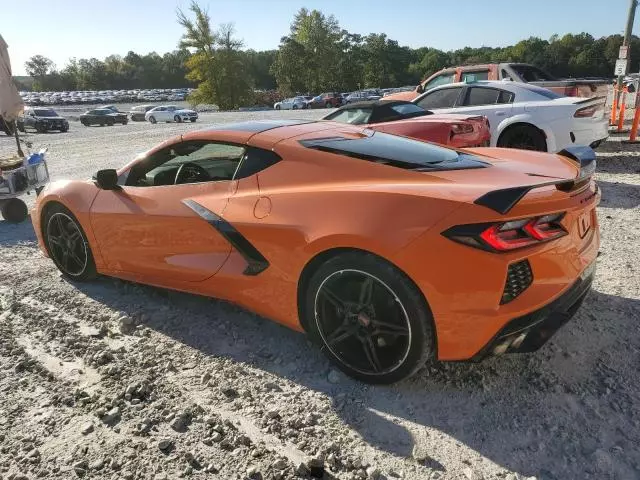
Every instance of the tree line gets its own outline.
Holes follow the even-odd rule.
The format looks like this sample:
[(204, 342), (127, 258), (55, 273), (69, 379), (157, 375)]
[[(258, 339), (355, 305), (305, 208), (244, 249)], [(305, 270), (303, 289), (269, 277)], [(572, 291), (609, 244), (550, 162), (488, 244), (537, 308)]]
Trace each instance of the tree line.
[[(177, 21), (185, 30), (177, 50), (160, 55), (156, 52), (141, 56), (131, 51), (125, 56), (112, 55), (104, 59), (72, 59), (60, 70), (48, 59), (37, 54), (26, 63), (27, 73), (34, 78), (33, 90), (95, 90), (116, 89), (197, 87), (191, 99), (195, 103), (216, 103), (222, 108), (235, 108), (246, 105), (270, 103), (276, 95), (286, 96), (296, 94), (414, 85), (427, 76), (444, 67), (464, 64), (502, 62), (518, 62), (531, 63), (559, 77), (600, 76), (611, 77), (623, 36), (613, 35), (596, 39), (588, 33), (556, 35), (547, 40), (534, 36), (507, 47), (468, 47), (448, 52), (428, 47), (412, 48), (400, 45), (384, 33), (356, 34), (341, 28), (337, 19), (320, 11), (301, 8), (296, 14), (287, 35), (283, 36), (278, 49), (265, 51), (244, 50), (242, 41), (235, 37), (233, 25), (226, 24), (214, 27), (207, 11), (194, 0), (186, 13), (179, 10)], [(630, 51), (631, 71), (637, 71), (640, 58), (640, 38), (633, 36)]]

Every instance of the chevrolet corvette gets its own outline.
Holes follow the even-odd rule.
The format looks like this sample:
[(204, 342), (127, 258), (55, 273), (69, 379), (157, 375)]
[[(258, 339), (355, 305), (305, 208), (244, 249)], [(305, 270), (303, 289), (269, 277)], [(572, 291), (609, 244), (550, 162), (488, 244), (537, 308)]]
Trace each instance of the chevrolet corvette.
[(489, 146), (491, 136), (489, 123), (486, 117), (473, 114), (469, 115), (443, 114), (437, 115), (411, 102), (382, 100), (380, 101), (351, 103), (340, 108), (326, 116), (322, 119), (355, 125), (365, 125), (374, 130), (438, 143), (456, 148), (464, 148), (480, 146)]
[(324, 121), (314, 122), (273, 120), (221, 125), (175, 137), (144, 153), (119, 170), (104, 169), (88, 181), (58, 181), (48, 185), (38, 197), (32, 217), (40, 248), (69, 280), (88, 281), (99, 274), (228, 300), (308, 335), (345, 373), (368, 383), (390, 383), (409, 377), (430, 360), (478, 360), (489, 355), (536, 351), (574, 314), (590, 289), (600, 242), (595, 208), (601, 196), (593, 179), (595, 155), (589, 147), (574, 147), (555, 154), (496, 148), (456, 150), (367, 128)]

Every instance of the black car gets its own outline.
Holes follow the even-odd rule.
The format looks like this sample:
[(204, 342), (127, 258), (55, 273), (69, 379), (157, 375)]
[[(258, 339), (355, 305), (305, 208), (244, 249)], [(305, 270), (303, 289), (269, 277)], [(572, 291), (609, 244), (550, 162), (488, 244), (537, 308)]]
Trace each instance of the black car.
[(111, 126), (116, 123), (120, 123), (124, 125), (128, 123), (128, 119), (126, 114), (121, 112), (114, 112), (113, 110), (105, 108), (100, 108), (98, 109), (90, 110), (81, 115), (80, 116), (80, 121), (84, 126), (97, 125), (103, 126), (106, 125)]
[(61, 132), (67, 132), (69, 128), (69, 123), (65, 118), (58, 115), (54, 110), (49, 108), (26, 107), (22, 116), (18, 118), (17, 123), (18, 129), (23, 132), (28, 128), (34, 129), (41, 134), (51, 130), (57, 130)]
[(157, 105), (142, 105), (140, 106), (136, 106), (131, 109), (129, 113), (131, 121), (145, 121), (145, 114)]

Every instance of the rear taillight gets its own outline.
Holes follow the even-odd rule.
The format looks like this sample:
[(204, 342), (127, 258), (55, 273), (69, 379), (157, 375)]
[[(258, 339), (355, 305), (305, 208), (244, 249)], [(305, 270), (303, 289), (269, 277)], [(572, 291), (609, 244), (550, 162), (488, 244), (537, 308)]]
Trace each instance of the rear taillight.
[(462, 134), (473, 133), (474, 129), (472, 125), (468, 124), (464, 124), (460, 123), (461, 124), (453, 124), (451, 128), (452, 130), (452, 135)]
[(591, 106), (587, 107), (581, 108), (574, 113), (574, 117), (579, 118), (585, 118), (592, 117), (595, 113), (597, 110), (596, 106)]
[(443, 235), (459, 243), (485, 250), (496, 252), (504, 252), (537, 245), (541, 243), (560, 238), (568, 233), (561, 224), (564, 213), (545, 215), (545, 216), (521, 219), (498, 223), (486, 224), (475, 224), (456, 226), (444, 231)]

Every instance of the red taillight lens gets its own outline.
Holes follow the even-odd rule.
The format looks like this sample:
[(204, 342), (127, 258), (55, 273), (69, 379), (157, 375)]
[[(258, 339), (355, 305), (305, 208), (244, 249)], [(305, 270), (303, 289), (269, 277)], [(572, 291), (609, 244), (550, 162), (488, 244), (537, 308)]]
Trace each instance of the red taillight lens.
[(586, 118), (591, 117), (595, 114), (596, 110), (597, 110), (595, 106), (589, 106), (591, 107), (586, 107), (579, 109), (574, 113), (574, 117), (579, 118)]
[(452, 135), (463, 134), (472, 133), (474, 130), (473, 126), (469, 124), (453, 124), (451, 128), (452, 128)]
[(464, 225), (454, 227), (442, 233), (449, 238), (463, 244), (482, 249), (497, 252), (510, 251), (535, 245), (561, 237), (568, 233), (560, 223), (565, 213), (561, 213), (538, 217), (522, 219), (493, 224), (486, 224)]

